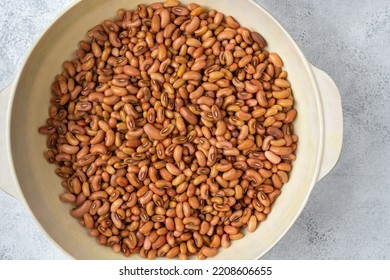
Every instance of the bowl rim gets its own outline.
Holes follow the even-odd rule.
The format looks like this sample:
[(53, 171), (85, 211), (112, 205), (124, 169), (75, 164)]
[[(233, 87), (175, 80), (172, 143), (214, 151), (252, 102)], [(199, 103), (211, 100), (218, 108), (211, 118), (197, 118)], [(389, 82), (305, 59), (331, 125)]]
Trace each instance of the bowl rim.
[[(53, 19), (47, 25), (34, 42), (27, 53), (15, 78), (15, 81), (12, 87), (8, 105), (9, 110), (6, 115), (6, 127), (5, 134), (6, 136), (5, 143), (8, 153), (8, 163), (11, 168), (11, 174), (9, 174), (14, 182), (17, 190), (18, 198), (21, 202), (45, 237), (48, 238), (55, 247), (70, 259), (76, 259), (72, 255), (59, 244), (52, 237), (43, 226), (33, 212), (23, 192), (17, 176), (13, 157), (11, 135), (11, 131), (12, 117), (14, 109), (14, 99), (20, 83), (20, 79), (31, 56), (36, 50), (39, 43), (43, 40), (45, 36), (53, 27), (55, 23), (72, 10), (78, 8), (76, 7), (84, 1), (81, 0), (75, 0), (67, 6)], [(286, 234), (299, 217), (307, 203), (313, 188), (318, 178), (321, 166), (321, 162), (323, 157), (324, 141), (324, 116), (321, 98), (317, 82), (314, 77), (314, 74), (310, 64), (300, 48), (283, 26), (271, 13), (254, 0), (245, 0), (253, 5), (269, 18), (276, 27), (278, 27), (285, 37), (294, 48), (303, 64), (308, 75), (312, 86), (317, 108), (319, 120), (319, 129), (317, 158), (315, 162), (314, 172), (307, 192), (300, 206), (295, 215), (285, 227), (281, 234), (276, 238), (274, 242), (270, 243), (267, 248), (257, 255), (255, 259), (259, 259), (269, 252)]]

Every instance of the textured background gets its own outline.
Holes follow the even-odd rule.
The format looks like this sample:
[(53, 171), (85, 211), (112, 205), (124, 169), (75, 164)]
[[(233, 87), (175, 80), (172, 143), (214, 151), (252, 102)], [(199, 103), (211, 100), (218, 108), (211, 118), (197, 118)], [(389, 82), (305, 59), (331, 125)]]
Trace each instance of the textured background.
[[(258, 2), (279, 20), (296, 41), (312, 64), (329, 73), (338, 86), (343, 100), (344, 120), (344, 148), (337, 166), (331, 173), (316, 185), (307, 205), (296, 223), (280, 242), (266, 255), (263, 259), (390, 259), (390, 178), (389, 174), (390, 158), (389, 140), (390, 136), (390, 92), (389, 88), (390, 66), (390, 3), (386, 0), (374, 0), (370, 1), (350, 0), (341, 1), (333, 0), (324, 1), (314, 0), (258, 0)], [(34, 41), (55, 16), (73, 0), (16, 0), (0, 0), (0, 88), (4, 87), (13, 80), (24, 58)], [(20, 203), (0, 190), (0, 207), (2, 215), (0, 226), (0, 259), (62, 259), (67, 258), (44, 237)]]

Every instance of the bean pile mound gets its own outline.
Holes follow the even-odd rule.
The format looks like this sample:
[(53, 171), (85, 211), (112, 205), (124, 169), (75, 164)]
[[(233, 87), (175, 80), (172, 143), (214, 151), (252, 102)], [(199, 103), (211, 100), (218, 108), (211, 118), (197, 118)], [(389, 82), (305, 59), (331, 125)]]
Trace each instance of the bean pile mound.
[(48, 120), (38, 131), (46, 135), (48, 149), (45, 153), (47, 160), (57, 166), (55, 173), (61, 177), (64, 191), (60, 196), (61, 201), (74, 204), (70, 214), (77, 219), (99, 243), (127, 256), (138, 253), (143, 257), (150, 259), (161, 257), (186, 259), (194, 254), (200, 259), (216, 256), (219, 247), (228, 248), (231, 241), (243, 238), (245, 232), (254, 232), (259, 224), (265, 220), (284, 183), (288, 181), (298, 137), (294, 135), (292, 123), (297, 114), (290, 85), (279, 54), (265, 50), (266, 42), (261, 35), (241, 26), (234, 18), (192, 3), (184, 7), (176, 0), (168, 0), (150, 5), (138, 5), (137, 11), (119, 10), (115, 19), (105, 21), (92, 28), (87, 34), (88, 38), (80, 42), (75, 59), (63, 62), (63, 72), (55, 77)]

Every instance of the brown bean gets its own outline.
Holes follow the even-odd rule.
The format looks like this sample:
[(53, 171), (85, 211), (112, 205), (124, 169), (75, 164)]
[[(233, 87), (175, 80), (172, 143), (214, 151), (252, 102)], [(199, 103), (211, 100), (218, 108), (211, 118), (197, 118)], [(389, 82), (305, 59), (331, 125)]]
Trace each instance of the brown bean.
[(228, 171), (224, 173), (223, 172), (222, 178), (225, 180), (230, 181), (238, 178), (237, 177), (238, 172), (233, 168)]
[(180, 247), (178, 246), (176, 246), (172, 248), (167, 252), (166, 257), (170, 259), (174, 258), (179, 255), (180, 251)]
[(177, 176), (181, 174), (182, 173), (181, 170), (171, 163), (167, 163), (166, 166), (167, 169), (172, 175)]
[(122, 198), (119, 198), (115, 200), (111, 205), (110, 210), (111, 212), (115, 212), (120, 208), (123, 203), (124, 202)]
[(270, 151), (266, 151), (265, 154), (265, 156), (271, 163), (276, 164), (280, 163), (281, 162), (281, 158), (277, 155)]
[(282, 67), (283, 65), (283, 63), (281, 59), (277, 53), (271, 52), (269, 55), (269, 61), (274, 65), (277, 67)]
[(184, 45), (186, 41), (186, 37), (185, 36), (181, 36), (177, 38), (173, 41), (172, 46), (172, 48), (176, 51), (177, 51)]
[(235, 29), (239, 28), (240, 26), (240, 24), (231, 16), (227, 16), (226, 18), (226, 22), (229, 27)]
[(230, 240), (229, 235), (225, 234), (223, 234), (221, 240), (221, 246), (224, 248), (229, 248), (230, 246)]
[(166, 60), (167, 58), (167, 50), (165, 45), (164, 44), (160, 44), (158, 47), (157, 54), (157, 59), (162, 62)]
[(263, 182), (263, 178), (261, 177), (260, 173), (252, 169), (248, 169), (247, 171), (246, 169), (246, 175), (249, 179), (251, 182), (253, 186), (257, 186), (261, 184)]
[(281, 79), (278, 78), (277, 80), (276, 78), (274, 82), (277, 87), (284, 88), (290, 88), (291, 86), (291, 85), (287, 80)]
[(226, 123), (223, 121), (218, 121), (217, 123), (217, 127), (215, 132), (216, 136), (221, 136), (225, 134), (227, 127), (226, 128)]
[(243, 233), (240, 232), (236, 234), (229, 235), (230, 240), (238, 240), (243, 238), (244, 237)]
[(166, 138), (160, 134), (160, 130), (156, 128), (156, 127), (151, 124), (147, 123), (148, 124), (145, 124), (143, 128), (146, 134), (152, 139), (158, 140), (162, 140)]
[(195, 71), (188, 71), (184, 73), (182, 77), (183, 80), (197, 80), (195, 81), (201, 80), (202, 77), (200, 73)]
[(179, 1), (177, 0), (166, 0), (163, 4), (164, 7), (166, 8), (175, 7), (179, 5)]
[(75, 218), (82, 218), (84, 214), (88, 212), (92, 204), (93, 203), (89, 200), (87, 200), (78, 207), (71, 210), (70, 214)]
[(190, 13), (188, 9), (184, 7), (173, 7), (172, 9), (172, 13), (178, 16), (186, 16), (190, 14), (188, 13)]
[(291, 123), (295, 118), (297, 114), (297, 111), (294, 109), (289, 110), (286, 114), (286, 118), (282, 121), (285, 123)]
[(61, 151), (64, 153), (72, 155), (77, 153), (80, 149), (79, 146), (74, 146), (66, 144), (63, 144), (61, 147)]
[(210, 80), (214, 80), (215, 81), (220, 79), (224, 77), (225, 75), (225, 73), (221, 71), (214, 71), (210, 73), (209, 76)]
[(217, 254), (218, 250), (216, 248), (204, 247), (203, 247), (200, 252), (202, 254), (207, 257), (213, 257)]
[(202, 44), (198, 39), (194, 38), (187, 38), (186, 43), (189, 47), (192, 47), (199, 48), (203, 45)]
[(90, 152), (92, 154), (100, 154), (102, 155), (107, 154), (107, 149), (105, 145), (101, 144), (94, 144), (96, 145), (91, 145)]
[(136, 67), (129, 65), (125, 65), (123, 68), (123, 73), (130, 77), (136, 77), (140, 75), (140, 71)]
[(88, 229), (92, 229), (94, 226), (94, 221), (92, 216), (88, 213), (84, 213), (83, 216), (83, 218), (85, 225)]
[(252, 55), (247, 55), (243, 57), (238, 61), (238, 66), (239, 68), (243, 68), (244, 67), (250, 63), (252, 59)]
[(62, 202), (69, 203), (75, 203), (76, 201), (76, 196), (74, 194), (67, 192), (63, 193), (59, 196), (59, 198)]
[(228, 235), (237, 234), (238, 232), (238, 228), (231, 226), (225, 226), (224, 228), (224, 232), (228, 234)]
[(65, 61), (63, 64), (63, 66), (68, 73), (71, 77), (75, 76), (76, 72), (76, 70), (75, 66), (72, 62), (68, 61)]
[(259, 33), (255, 32), (251, 32), (251, 37), (257, 44), (258, 42), (258, 44), (260, 48), (264, 48), (268, 45), (267, 44), (265, 40)]
[(270, 206), (270, 201), (268, 197), (264, 192), (260, 191), (259, 191), (257, 195), (257, 197), (261, 204), (262, 204), (266, 207)]
[(249, 220), (248, 222), (248, 226), (247, 228), (248, 232), (254, 232), (256, 230), (257, 226), (257, 220), (256, 216), (252, 215)]
[(237, 147), (239, 150), (245, 150), (250, 148), (255, 145), (253, 141), (254, 140), (248, 140), (250, 139), (246, 140), (245, 140), (240, 143)]
[(274, 153), (276, 155), (282, 156), (286, 156), (292, 153), (292, 149), (291, 147), (277, 146), (271, 146), (270, 149), (270, 151)]
[(197, 124), (198, 120), (197, 116), (193, 113), (186, 107), (181, 107), (180, 109), (180, 113), (183, 118), (189, 123), (193, 125)]
[(148, 233), (153, 229), (153, 225), (154, 225), (152, 221), (150, 221), (146, 223), (141, 227), (139, 228), (139, 232), (144, 233), (142, 234), (146, 234)]
[(194, 64), (191, 67), (191, 71), (195, 71), (195, 72), (199, 71), (203, 69), (207, 66), (207, 61), (202, 59), (203, 60), (196, 60)]
[(104, 191), (95, 191), (97, 192), (93, 192), (89, 197), (89, 199), (93, 201), (94, 200), (104, 199), (108, 198), (108, 193)]
[(199, 27), (201, 22), (199, 17), (195, 16), (196, 17), (193, 17), (191, 21), (187, 25), (185, 30), (187, 34), (193, 34)]

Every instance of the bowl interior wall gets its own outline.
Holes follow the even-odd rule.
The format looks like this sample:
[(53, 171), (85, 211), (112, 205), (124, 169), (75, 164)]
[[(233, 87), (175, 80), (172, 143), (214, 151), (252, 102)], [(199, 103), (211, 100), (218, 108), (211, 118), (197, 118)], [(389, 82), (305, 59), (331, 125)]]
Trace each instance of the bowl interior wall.
[[(37, 129), (47, 120), (51, 84), (56, 74), (62, 72), (61, 65), (64, 60), (73, 59), (79, 40), (86, 38), (86, 33), (89, 29), (107, 18), (113, 18), (118, 8), (134, 9), (140, 1), (116, 0), (83, 0), (68, 11), (53, 24), (37, 44), (29, 57), (18, 82), (12, 110), (11, 125), (11, 149), (17, 176), (24, 198), (38, 222), (54, 242), (76, 259), (121, 259), (123, 255), (113, 253), (111, 249), (98, 245), (69, 213), (71, 206), (60, 202), (58, 196), (63, 190), (59, 179), (54, 173), (55, 167), (47, 163), (43, 156), (46, 146), (46, 138), (38, 134)], [(262, 255), (274, 245), (289, 228), (305, 204), (314, 182), (319, 163), (321, 127), (321, 117), (318, 110), (318, 99), (315, 86), (308, 70), (308, 64), (288, 35), (266, 12), (249, 1), (226, 0), (222, 1), (205, 1), (196, 1), (210, 8), (220, 10), (227, 15), (232, 15), (244, 26), (261, 33), (267, 40), (269, 50), (276, 52), (282, 57), (291, 82), (296, 100), (296, 108), (299, 112), (295, 124), (295, 129), (300, 138), (297, 153), (297, 159), (294, 163), (290, 181), (282, 188), (282, 194), (274, 204), (273, 209), (266, 222), (262, 223), (255, 233), (249, 233), (242, 239), (233, 243), (230, 249), (223, 249), (214, 259), (254, 259)], [(139, 259), (138, 254), (130, 258)], [(141, 1), (146, 4), (154, 1)], [(182, 1), (183, 4), (191, 1)]]

